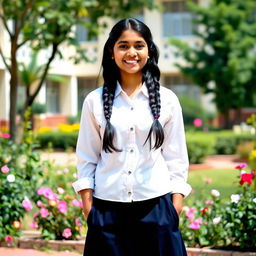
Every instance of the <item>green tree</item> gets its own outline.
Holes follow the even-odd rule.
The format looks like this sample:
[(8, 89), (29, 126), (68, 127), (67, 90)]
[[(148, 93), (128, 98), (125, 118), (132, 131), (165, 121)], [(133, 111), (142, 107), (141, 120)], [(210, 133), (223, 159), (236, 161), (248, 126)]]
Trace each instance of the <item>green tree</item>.
[(199, 39), (197, 44), (192, 47), (185, 43), (176, 39), (171, 39), (170, 43), (174, 45), (178, 48), (177, 54), (185, 59), (186, 64), (178, 64), (178, 66), (183, 73), (191, 77), (195, 83), (202, 87), (205, 93), (214, 93), (214, 101), (219, 112), (224, 114), (225, 120), (224, 128), (230, 128), (232, 124), (229, 113), (232, 108), (236, 113), (236, 121), (241, 123), (241, 107), (256, 105), (255, 95), (256, 83), (256, 56), (255, 52), (256, 40), (256, 17), (255, 13), (256, 7), (256, 2), (252, 0), (212, 0), (207, 7), (194, 4), (191, 1), (188, 6), (194, 15), (194, 21), (196, 29), (195, 34)]
[(60, 45), (72, 45), (76, 47), (77, 56), (73, 56), (75, 61), (86, 60), (85, 50), (80, 48), (73, 32), (74, 25), (80, 24), (87, 28), (90, 36), (96, 35), (105, 24), (100, 22), (100, 18), (104, 16), (115, 18), (124, 17), (128, 16), (142, 8), (142, 7), (153, 8), (154, 0), (117, 1), (107, 0), (97, 0), (93, 1), (77, 0), (19, 0), (12, 1), (8, 0), (0, 0), (0, 19), (6, 32), (9, 37), (10, 45), (10, 52), (5, 54), (0, 45), (0, 54), (7, 69), (11, 75), (10, 84), (10, 112), (9, 116), (10, 128), (10, 133), (12, 140), (15, 140), (16, 125), (15, 121), (17, 110), (18, 65), (17, 53), (25, 44), (36, 50), (45, 49), (49, 50), (49, 56), (46, 61), (44, 70), (41, 75), (41, 78), (34, 93), (29, 96), (26, 106), (31, 106), (34, 100), (41, 88), (48, 72), (51, 63), (58, 54), (61, 58)]

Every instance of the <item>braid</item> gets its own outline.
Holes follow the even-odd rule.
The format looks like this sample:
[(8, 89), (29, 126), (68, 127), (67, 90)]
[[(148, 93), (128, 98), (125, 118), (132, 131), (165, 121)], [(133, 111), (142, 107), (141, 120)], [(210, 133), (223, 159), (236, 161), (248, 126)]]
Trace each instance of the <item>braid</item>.
[[(156, 62), (154, 58), (151, 58), (148, 62), (147, 66), (148, 66), (146, 70), (143, 73), (143, 79), (145, 83), (148, 90), (149, 100), (149, 104), (154, 120), (151, 127), (148, 135), (144, 144), (144, 146), (149, 139), (149, 141), (150, 148), (156, 149), (160, 147), (163, 143), (164, 139), (164, 132), (161, 124), (159, 121), (161, 107), (160, 90), (159, 77), (160, 79), (160, 72)], [(155, 143), (153, 147), (152, 146), (152, 139), (153, 133), (155, 136)]]
[(103, 138), (103, 149), (106, 152), (112, 153), (114, 151), (120, 152), (122, 150), (117, 149), (113, 144), (113, 141), (115, 133), (115, 129), (111, 123), (110, 120), (112, 113), (112, 108), (114, 100), (115, 90), (116, 86), (116, 82), (114, 88), (109, 86), (108, 87), (106, 83), (104, 83), (103, 88), (102, 98), (103, 102), (103, 108), (104, 114), (106, 121), (106, 125)]

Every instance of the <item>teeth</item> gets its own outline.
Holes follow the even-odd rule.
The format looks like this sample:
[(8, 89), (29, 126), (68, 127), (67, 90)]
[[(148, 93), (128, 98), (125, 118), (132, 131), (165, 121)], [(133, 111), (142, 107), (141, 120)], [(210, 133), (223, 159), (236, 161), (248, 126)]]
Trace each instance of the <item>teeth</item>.
[(137, 63), (137, 61), (135, 60), (125, 60), (126, 63), (131, 64)]

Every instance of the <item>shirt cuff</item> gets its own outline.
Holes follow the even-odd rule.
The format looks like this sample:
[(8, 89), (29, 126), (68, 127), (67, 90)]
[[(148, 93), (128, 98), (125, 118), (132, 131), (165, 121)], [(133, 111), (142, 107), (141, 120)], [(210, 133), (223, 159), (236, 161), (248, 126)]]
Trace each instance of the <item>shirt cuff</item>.
[(76, 192), (77, 193), (82, 190), (85, 189), (94, 189), (94, 179), (92, 178), (84, 177), (86, 178), (82, 178), (73, 183), (72, 184), (73, 187)]
[(192, 190), (191, 186), (187, 183), (186, 182), (182, 182), (172, 181), (171, 186), (171, 194), (178, 193), (184, 195), (184, 197), (187, 197), (190, 193)]

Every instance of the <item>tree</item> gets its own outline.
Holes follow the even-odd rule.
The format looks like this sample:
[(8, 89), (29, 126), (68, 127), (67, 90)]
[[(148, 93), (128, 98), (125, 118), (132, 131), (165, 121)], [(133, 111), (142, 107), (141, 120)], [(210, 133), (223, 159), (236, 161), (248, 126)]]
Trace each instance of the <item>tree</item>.
[(240, 123), (241, 119), (241, 107), (256, 105), (255, 99), (256, 69), (256, 56), (255, 52), (256, 42), (256, 17), (255, 13), (256, 7), (256, 2), (252, 0), (212, 0), (207, 7), (197, 5), (190, 2), (189, 7), (194, 16), (195, 27), (198, 27), (194, 34), (199, 38), (199, 42), (196, 46), (191, 47), (183, 42), (175, 39), (171, 39), (171, 43), (178, 47), (178, 55), (183, 57), (186, 61), (186, 65), (177, 65), (183, 73), (191, 77), (195, 83), (202, 87), (205, 93), (214, 93), (214, 101), (219, 112), (224, 114), (225, 120), (224, 128), (229, 128), (232, 124), (229, 113), (232, 108), (236, 111), (236, 121)]
[(34, 100), (41, 88), (48, 72), (50, 65), (57, 55), (62, 56), (59, 50), (61, 44), (72, 45), (76, 47), (78, 56), (74, 56), (74, 61), (87, 60), (83, 49), (81, 49), (75, 38), (73, 31), (75, 25), (80, 24), (86, 27), (89, 31), (90, 36), (96, 35), (105, 24), (100, 22), (101, 17), (106, 16), (116, 18), (129, 16), (133, 12), (143, 7), (154, 8), (153, 0), (120, 1), (104, 0), (97, 0), (93, 1), (85, 0), (19, 0), (12, 1), (6, 0), (0, 0), (0, 20), (10, 39), (10, 53), (6, 56), (0, 46), (0, 54), (7, 69), (11, 75), (10, 84), (10, 107), (9, 122), (11, 139), (15, 140), (17, 104), (18, 66), (17, 54), (24, 45), (28, 45), (35, 50), (47, 49), (50, 53), (41, 76), (40, 80), (34, 93), (30, 95), (25, 103), (25, 107), (31, 106)]

